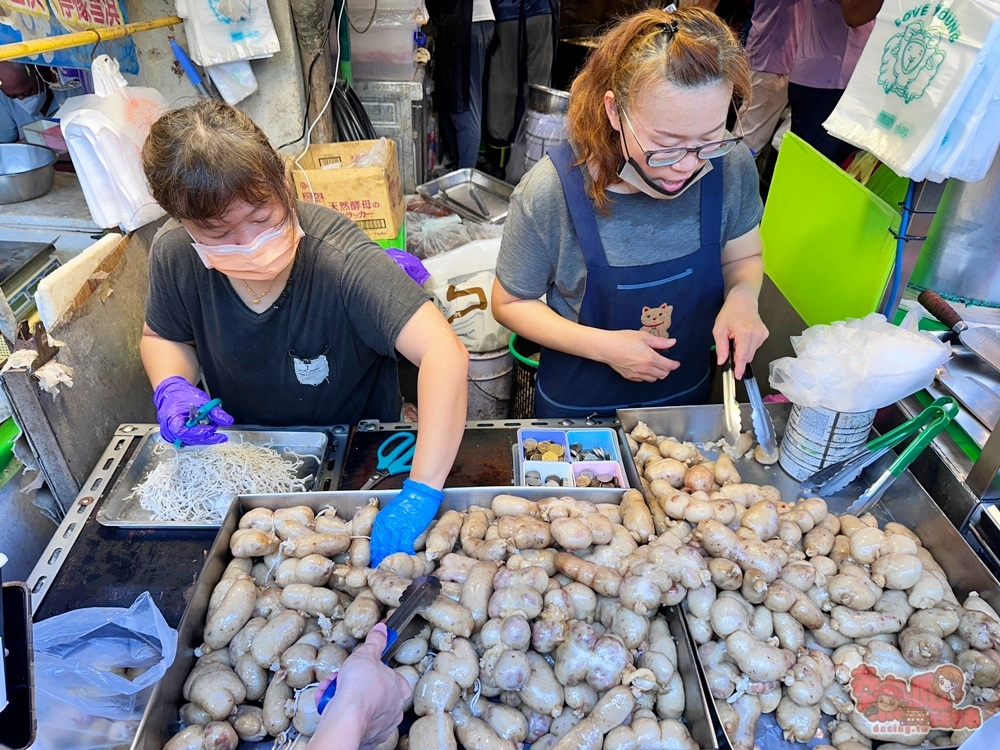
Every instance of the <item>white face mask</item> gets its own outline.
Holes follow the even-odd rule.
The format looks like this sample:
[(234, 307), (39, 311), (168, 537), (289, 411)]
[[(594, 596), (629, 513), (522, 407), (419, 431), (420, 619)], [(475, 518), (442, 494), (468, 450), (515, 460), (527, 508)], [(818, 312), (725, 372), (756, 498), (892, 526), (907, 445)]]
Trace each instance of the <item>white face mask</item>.
[(694, 184), (713, 169), (711, 162), (706, 162), (700, 170), (689, 178), (681, 189), (675, 192), (667, 192), (647, 177), (634, 158), (630, 157), (627, 160), (623, 158), (617, 173), (619, 179), (652, 198), (667, 200), (675, 199), (684, 193)]
[(11, 100), (28, 115), (33, 116), (40, 115), (45, 99), (46, 92), (42, 90), (35, 94), (24, 98)]

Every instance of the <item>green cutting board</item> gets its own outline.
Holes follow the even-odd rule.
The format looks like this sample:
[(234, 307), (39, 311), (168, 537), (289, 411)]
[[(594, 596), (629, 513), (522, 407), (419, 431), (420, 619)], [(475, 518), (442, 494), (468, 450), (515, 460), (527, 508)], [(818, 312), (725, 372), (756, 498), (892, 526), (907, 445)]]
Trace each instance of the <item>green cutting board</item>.
[(847, 174), (796, 135), (788, 131), (783, 138), (761, 225), (765, 271), (795, 310), (809, 326), (862, 317), (877, 310), (892, 268), (896, 242), (890, 231), (899, 228), (899, 215), (895, 209)]

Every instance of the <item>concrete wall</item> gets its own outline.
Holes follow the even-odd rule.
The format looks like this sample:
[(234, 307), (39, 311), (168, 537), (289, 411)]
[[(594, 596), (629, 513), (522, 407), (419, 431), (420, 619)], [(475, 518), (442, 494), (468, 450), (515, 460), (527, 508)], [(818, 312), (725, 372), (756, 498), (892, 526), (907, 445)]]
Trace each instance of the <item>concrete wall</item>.
[[(282, 49), (271, 58), (251, 61), (259, 86), (258, 90), (239, 105), (260, 125), (276, 147), (300, 137), (304, 113), (305, 99), (302, 70), (294, 33), (289, 0), (269, 0), (270, 11)], [(172, 33), (182, 47), (188, 47), (182, 24), (172, 30), (165, 28), (134, 35), (140, 66), (140, 75), (131, 82), (156, 88), (172, 102), (184, 103), (184, 98), (194, 101), (195, 91), (175, 60), (167, 39)], [(124, 0), (129, 18), (133, 23), (177, 14), (173, 0)]]

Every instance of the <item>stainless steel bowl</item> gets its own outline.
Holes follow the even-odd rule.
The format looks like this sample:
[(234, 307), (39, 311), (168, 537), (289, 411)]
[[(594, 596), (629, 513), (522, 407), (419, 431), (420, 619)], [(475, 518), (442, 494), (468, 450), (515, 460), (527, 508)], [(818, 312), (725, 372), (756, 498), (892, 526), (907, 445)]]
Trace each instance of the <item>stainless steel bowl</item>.
[(570, 96), (568, 92), (534, 84), (528, 84), (527, 108), (543, 114), (561, 114), (566, 112), (569, 106)]
[(57, 159), (57, 154), (48, 148), (26, 144), (0, 144), (0, 204), (8, 204), (30, 200), (43, 195), (52, 189), (54, 178), (54, 165)]

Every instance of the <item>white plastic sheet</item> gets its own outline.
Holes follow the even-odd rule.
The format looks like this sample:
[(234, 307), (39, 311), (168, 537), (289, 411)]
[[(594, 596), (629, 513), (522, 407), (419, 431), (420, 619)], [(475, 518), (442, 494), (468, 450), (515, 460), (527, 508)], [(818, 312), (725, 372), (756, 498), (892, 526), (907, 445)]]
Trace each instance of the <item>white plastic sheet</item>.
[(770, 366), (770, 384), (795, 404), (806, 407), (820, 407), (839, 412), (864, 412), (889, 405), (927, 386), (933, 381), (937, 369), (950, 357), (951, 347), (930, 334), (916, 330), (920, 314), (911, 310), (901, 326), (891, 325), (882, 315), (874, 313), (863, 318), (826, 325), (813, 326), (791, 340), (796, 356), (777, 359)]
[[(961, 168), (961, 175), (971, 174), (964, 160), (989, 165), (996, 150), (996, 139), (971, 137), (987, 122), (987, 106), (996, 93), (997, 78), (991, 74), (1000, 48), (1000, 0), (886, 0), (877, 18), (874, 29), (842, 99), (824, 126), (835, 136), (870, 151), (899, 174), (917, 180), (960, 175), (949, 170)], [(946, 153), (939, 159), (941, 150), (953, 150), (950, 159)], [(995, 129), (995, 119), (991, 124), (990, 137)]]
[(102, 228), (122, 227), (127, 231), (132, 231), (164, 215), (164, 211), (154, 200), (148, 188), (142, 167), (141, 150), (151, 125), (166, 109), (166, 100), (156, 89), (144, 87), (130, 87), (120, 73), (118, 62), (102, 54), (92, 64), (95, 94), (72, 97), (60, 108), (58, 115), (63, 135), (93, 219)]

